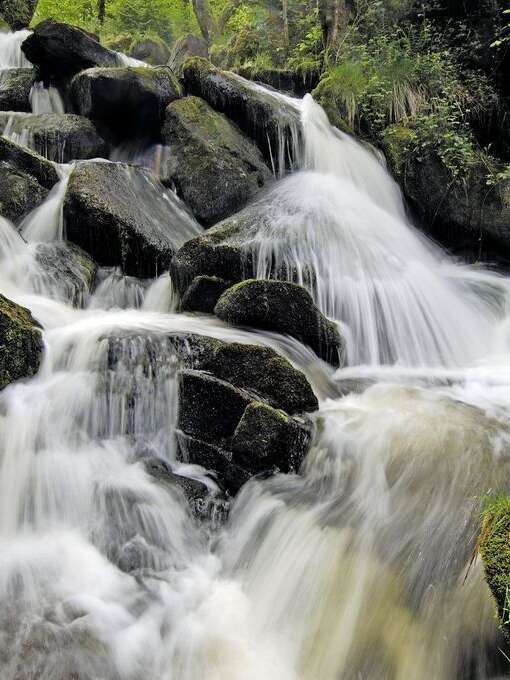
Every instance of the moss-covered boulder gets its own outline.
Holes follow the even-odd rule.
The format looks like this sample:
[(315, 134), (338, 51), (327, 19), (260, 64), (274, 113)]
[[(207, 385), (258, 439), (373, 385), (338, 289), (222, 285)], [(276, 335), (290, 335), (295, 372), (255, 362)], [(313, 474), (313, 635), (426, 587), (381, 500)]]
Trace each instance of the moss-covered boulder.
[(60, 241), (54, 241), (45, 243), (39, 243), (36, 247), (36, 260), (43, 268), (45, 280), (51, 282), (53, 289), (60, 291), (62, 300), (78, 307), (82, 306), (91, 292), (95, 282), (98, 267), (94, 260), (80, 248), (72, 243)]
[(154, 66), (166, 65), (170, 57), (171, 52), (169, 46), (161, 39), (152, 38), (144, 37), (146, 38), (135, 39), (131, 44), (128, 51), (129, 56)]
[(6, 139), (0, 137), (0, 215), (14, 222), (18, 222), (32, 210), (43, 202), (50, 190), (59, 180), (54, 165), (42, 157)]
[(215, 314), (221, 319), (232, 325), (248, 326), (289, 335), (296, 338), (313, 349), (317, 355), (336, 366), (343, 365), (343, 342), (336, 324), (326, 318), (315, 305), (309, 293), (302, 287), (293, 283), (271, 280), (257, 280), (251, 279), (238, 283), (223, 293), (215, 306)]
[(297, 469), (305, 456), (311, 439), (311, 428), (302, 420), (291, 417), (282, 411), (278, 411), (267, 404), (254, 400), (251, 393), (201, 371), (185, 370), (179, 374), (179, 409), (178, 428), (187, 438), (185, 447), (181, 448), (181, 454), (184, 460), (211, 468), (220, 475), (220, 480), (230, 493), (235, 493), (250, 476), (275, 469), (287, 472)]
[(40, 328), (28, 310), (14, 303), (0, 294), (0, 390), (4, 389), (7, 385), (15, 381), (32, 376), (38, 371), (43, 351), (43, 343)]
[(28, 26), (32, 20), (37, 4), (37, 0), (0, 0), (0, 18), (3, 18), (8, 26), (13, 30), (19, 30)]
[[(444, 164), (433, 150), (424, 150), (418, 154), (413, 150), (417, 135), (412, 128), (394, 125), (387, 128), (382, 138), (383, 148), (391, 171), (400, 184), (409, 202), (426, 230), (441, 241), (455, 248), (467, 246), (478, 256), (488, 241), (496, 245), (496, 251), (503, 249), (506, 255), (510, 255), (510, 180), (491, 186), (487, 185), (487, 167), (481, 161), (466, 168), (462, 178), (454, 181)], [(488, 248), (489, 256), (495, 248)]]
[(179, 78), (182, 76), (183, 65), (189, 58), (194, 57), (208, 58), (208, 43), (204, 38), (189, 34), (179, 38), (175, 43), (172, 49), (169, 57), (168, 64)]
[(214, 308), (219, 298), (227, 289), (231, 287), (231, 282), (226, 281), (218, 277), (210, 276), (198, 276), (193, 281), (184, 294), (180, 303), (180, 309), (184, 312), (198, 312), (212, 314), (214, 313)]
[(167, 107), (162, 136), (170, 151), (168, 175), (176, 186), (179, 193), (202, 224), (210, 226), (240, 210), (271, 177), (258, 148), (243, 136), (238, 129), (223, 115), (216, 112), (202, 99), (191, 96), (173, 102)]
[(246, 249), (242, 226), (244, 218), (235, 215), (205, 232), (201, 235), (186, 242), (178, 252), (172, 261), (171, 270), (172, 281), (177, 290), (182, 296), (195, 278), (202, 275), (216, 277), (236, 283), (244, 278), (250, 278), (253, 274), (253, 259), (250, 251)]
[(18, 69), (9, 69), (0, 71), (0, 111), (18, 111), (27, 112), (31, 111), (30, 93), (35, 80), (35, 73), (33, 69), (29, 68), (22, 68)]
[(194, 334), (174, 337), (174, 342), (184, 364), (189, 368), (206, 372), (241, 389), (257, 395), (262, 400), (277, 409), (281, 409), (291, 415), (318, 410), (318, 401), (304, 374), (292, 366), (290, 362), (268, 347), (241, 343), (233, 343)]
[(158, 138), (167, 105), (182, 95), (181, 86), (170, 68), (164, 66), (155, 68), (137, 67), (109, 68), (99, 68), (87, 69), (73, 78), (70, 90), (71, 97), (76, 111), (107, 127), (116, 141), (134, 138), (149, 139)]
[(8, 131), (9, 135), (22, 139), (35, 151), (49, 160), (60, 163), (67, 163), (74, 160), (89, 159), (108, 156), (108, 146), (105, 141), (100, 135), (94, 123), (85, 117), (73, 114), (60, 114), (54, 113), (34, 114), (28, 113), (0, 114), (0, 133)]
[(255, 141), (269, 164), (273, 164), (275, 172), (283, 172), (290, 161), (296, 161), (298, 156), (298, 142), (300, 131), (300, 119), (299, 108), (293, 105), (290, 100), (263, 89), (238, 75), (218, 69), (205, 59), (196, 57), (186, 61), (183, 67), (183, 79), (187, 93), (201, 97), (216, 110), (225, 114), (240, 127), (242, 131)]
[(121, 66), (121, 57), (113, 51), (104, 47), (90, 34), (74, 26), (51, 19), (47, 19), (36, 26), (31, 34), (22, 45), (22, 50), (31, 63), (36, 66), (41, 78), (45, 80), (66, 80), (82, 70), (97, 66), (105, 66), (110, 67)]
[(176, 196), (166, 190), (150, 172), (142, 168), (116, 163), (85, 161), (77, 164), (69, 179), (64, 205), (64, 219), (66, 238), (84, 249), (101, 265), (121, 267), (124, 273), (144, 278), (153, 277), (167, 269), (174, 252), (188, 239), (201, 229)]
[(507, 635), (510, 636), (510, 497), (504, 495), (488, 500), (482, 516), (482, 528), (479, 543), (479, 549), (485, 569), (486, 579), (495, 598), (501, 623)]

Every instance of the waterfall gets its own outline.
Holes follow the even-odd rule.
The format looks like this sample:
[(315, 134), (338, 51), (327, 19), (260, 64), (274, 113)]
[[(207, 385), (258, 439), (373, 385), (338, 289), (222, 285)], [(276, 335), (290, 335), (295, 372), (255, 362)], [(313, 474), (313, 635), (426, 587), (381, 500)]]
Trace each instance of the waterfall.
[[(178, 314), (168, 272), (153, 281), (139, 280), (112, 269), (100, 269), (91, 295), (65, 283), (59, 273), (50, 275), (37, 257), (41, 247), (65, 249), (62, 210), (70, 167), (61, 167), (62, 177), (44, 203), (25, 219), (20, 232), (0, 218), (0, 292), (30, 309), (43, 328), (45, 354), (38, 375), (0, 391), (0, 666), (2, 680), (99, 680), (339, 680), (410, 680), (495, 679), (508, 671), (490, 597), (478, 559), (472, 560), (478, 521), (479, 497), (490, 489), (509, 485), (510, 343), (509, 285), (507, 277), (455, 262), (411, 225), (400, 193), (378, 155), (330, 126), (322, 109), (307, 96), (290, 102), (301, 119), (293, 172), (279, 179), (247, 209), (248, 244), (257, 277), (286, 276), (307, 286), (322, 311), (342, 324), (348, 338), (349, 365), (335, 373), (295, 339), (227, 326), (213, 316)], [(173, 338), (191, 333), (271, 347), (307, 375), (319, 400), (313, 444), (300, 473), (252, 479), (239, 491), (223, 524), (212, 520), (219, 487), (207, 469), (180, 462), (176, 456), (177, 374), (181, 359)], [(181, 487), (161, 483), (150, 473), (150, 461), (208, 489), (210, 506), (204, 522), (193, 516)], [(284, 168), (289, 147), (282, 141), (277, 167)], [(0, 35), (0, 63), (7, 61)], [(188, 235), (175, 235), (178, 248)]]
[(0, 71), (4, 69), (23, 68), (29, 68), (33, 66), (26, 58), (21, 50), (21, 46), (31, 33), (27, 30), (22, 30), (12, 33), (6, 33), (0, 32)]

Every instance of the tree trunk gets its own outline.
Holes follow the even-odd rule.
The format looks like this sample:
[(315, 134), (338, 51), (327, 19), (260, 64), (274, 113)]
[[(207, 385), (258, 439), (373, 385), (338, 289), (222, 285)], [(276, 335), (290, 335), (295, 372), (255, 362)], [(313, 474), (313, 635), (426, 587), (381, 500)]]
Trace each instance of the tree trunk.
[(106, 0), (97, 0), (97, 14), (98, 20), (101, 25), (104, 23), (106, 6)]
[(319, 0), (319, 9), (325, 45), (327, 54), (333, 57), (337, 55), (343, 38), (349, 23), (355, 12), (354, 0)]
[(282, 10), (283, 32), (283, 37), (284, 41), (285, 49), (288, 50), (290, 41), (289, 38), (289, 32), (288, 9), (288, 0), (282, 0)]
[(201, 32), (203, 37), (209, 45), (212, 38), (216, 33), (216, 25), (214, 17), (210, 9), (208, 0), (192, 0), (193, 9)]

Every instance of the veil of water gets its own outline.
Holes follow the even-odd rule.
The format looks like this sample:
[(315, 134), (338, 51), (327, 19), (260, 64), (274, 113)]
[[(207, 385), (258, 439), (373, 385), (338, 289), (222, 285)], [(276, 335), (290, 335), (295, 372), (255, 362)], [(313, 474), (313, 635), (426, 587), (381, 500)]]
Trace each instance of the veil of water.
[[(39, 374), (0, 392), (0, 673), (2, 680), (389, 680), (495, 680), (509, 673), (491, 601), (478, 559), (472, 561), (480, 494), (509, 485), (510, 333), (507, 278), (456, 263), (409, 225), (400, 193), (376, 155), (330, 127), (321, 109), (309, 97), (293, 104), (302, 121), (302, 169), (278, 181), (251, 209), (250, 242), (259, 276), (286, 275), (307, 285), (323, 310), (341, 324), (349, 340), (349, 366), (334, 373), (308, 349), (290, 338), (229, 328), (212, 317), (177, 314), (169, 275), (143, 282), (110, 270), (99, 270), (95, 291), (77, 293), (84, 272), (70, 271), (73, 284), (49, 272), (38, 257), (40, 247), (62, 253), (61, 213), (66, 178), (18, 230), (0, 219), (0, 292), (30, 309), (44, 329), (45, 355)], [(204, 468), (177, 463), (175, 447), (177, 353), (171, 337), (190, 332), (273, 347), (306, 373), (320, 401), (314, 443), (299, 475), (280, 475), (247, 483), (231, 505), (228, 522), (197, 520), (178, 487), (163, 485), (149, 474), (146, 461), (157, 457), (178, 474), (206, 483), (213, 508), (216, 485)]]

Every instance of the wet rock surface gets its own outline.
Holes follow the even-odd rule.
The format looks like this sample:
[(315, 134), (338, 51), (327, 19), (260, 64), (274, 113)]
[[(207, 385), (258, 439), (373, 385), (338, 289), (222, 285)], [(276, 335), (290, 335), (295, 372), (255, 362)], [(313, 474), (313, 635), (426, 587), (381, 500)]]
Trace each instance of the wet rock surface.
[(179, 373), (179, 411), (178, 428), (185, 435), (179, 440), (182, 460), (201, 465), (216, 472), (219, 480), (231, 494), (235, 494), (245, 481), (254, 475), (277, 469), (286, 472), (297, 470), (307, 452), (311, 437), (311, 428), (302, 421), (257, 400), (247, 391), (238, 388), (203, 371), (184, 370)]
[(153, 277), (168, 268), (172, 256), (180, 244), (197, 231), (198, 227), (184, 207), (173, 194), (167, 192), (147, 170), (122, 164), (101, 162), (84, 162), (77, 164), (70, 177), (64, 205), (64, 218), (66, 238), (81, 247), (103, 266), (119, 266), (124, 273), (143, 278)]
[(0, 138), (0, 215), (14, 222), (18, 222), (32, 210), (43, 202), (50, 190), (58, 181), (58, 175), (53, 164), (37, 154), (4, 138)]
[(104, 47), (90, 34), (76, 27), (51, 19), (47, 19), (36, 26), (32, 33), (22, 45), (22, 50), (31, 63), (35, 65), (42, 79), (66, 80), (82, 70), (97, 66), (105, 66), (112, 67), (121, 66), (121, 59), (116, 53)]
[(15, 381), (32, 376), (38, 371), (42, 359), (43, 349), (43, 343), (40, 328), (29, 311), (0, 294), (0, 390)]
[(31, 108), (30, 95), (31, 89), (35, 81), (35, 73), (33, 69), (29, 68), (17, 68), (0, 71), (0, 111), (13, 111), (30, 112)]
[(181, 87), (170, 68), (163, 66), (154, 68), (138, 67), (108, 68), (96, 68), (85, 70), (73, 78), (70, 90), (72, 101), (77, 112), (105, 126), (116, 141), (135, 138), (143, 140), (155, 138), (159, 136), (166, 106), (181, 96)]
[(297, 157), (296, 145), (300, 132), (299, 113), (291, 104), (271, 95), (267, 90), (262, 90), (250, 82), (235, 74), (218, 69), (205, 59), (198, 57), (187, 59), (183, 66), (183, 80), (187, 93), (201, 97), (217, 111), (226, 114), (249, 137), (256, 143), (267, 161), (274, 168), (275, 172), (282, 172), (289, 163), (289, 154)]
[(168, 174), (182, 197), (202, 224), (210, 226), (240, 210), (270, 178), (270, 173), (257, 147), (248, 141), (225, 116), (216, 112), (204, 101), (192, 95), (171, 103), (166, 109), (163, 138), (170, 151)]
[(42, 114), (17, 113), (15, 114), (0, 114), (0, 131), (14, 135), (47, 159), (59, 163), (65, 163), (75, 160), (105, 157), (108, 152), (107, 144), (99, 134), (93, 122), (82, 116), (71, 114), (46, 113)]
[(184, 312), (197, 312), (213, 314), (217, 302), (222, 293), (231, 287), (231, 283), (217, 277), (211, 276), (198, 276), (192, 282), (183, 295), (180, 305), (180, 310)]
[(342, 365), (343, 343), (336, 324), (326, 318), (315, 305), (309, 293), (302, 287), (292, 283), (269, 280), (257, 280), (253, 279), (238, 283), (223, 293), (216, 304), (214, 311), (219, 318), (233, 325), (243, 325), (290, 335), (296, 338), (313, 349), (317, 355), (336, 366)]

